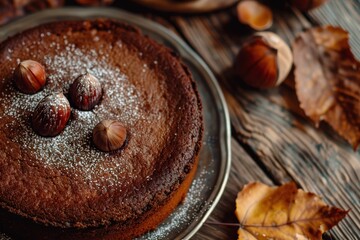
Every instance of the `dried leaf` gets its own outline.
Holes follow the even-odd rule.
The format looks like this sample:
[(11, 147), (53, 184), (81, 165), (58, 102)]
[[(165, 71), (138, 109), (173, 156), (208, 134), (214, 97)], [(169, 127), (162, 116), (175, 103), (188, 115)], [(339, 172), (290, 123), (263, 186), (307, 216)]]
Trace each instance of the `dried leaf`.
[(347, 32), (337, 27), (327, 26), (323, 27), (313, 28), (300, 34), (296, 39), (293, 45), (295, 70), (295, 76), (296, 90), (300, 103), (301, 108), (305, 111), (305, 114), (311, 118), (317, 126), (322, 119), (327, 122), (356, 149), (360, 143), (360, 64), (355, 58), (350, 49), (348, 41), (349, 37)]
[(341, 209), (327, 206), (319, 197), (312, 193), (308, 193), (298, 189), (294, 183), (290, 183), (277, 187), (270, 187), (261, 183), (249, 183), (238, 195), (236, 201), (236, 214), (241, 226), (238, 231), (239, 240), (254, 240), (258, 239), (263, 240), (275, 239), (279, 240), (308, 239), (314, 240), (321, 239), (323, 233), (330, 229), (346, 216), (347, 212)]

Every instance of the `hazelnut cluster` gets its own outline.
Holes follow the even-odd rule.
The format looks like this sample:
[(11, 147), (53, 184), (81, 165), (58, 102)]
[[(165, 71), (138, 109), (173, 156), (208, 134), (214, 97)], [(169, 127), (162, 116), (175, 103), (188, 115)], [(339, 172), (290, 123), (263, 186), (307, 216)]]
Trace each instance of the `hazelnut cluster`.
[[(102, 89), (100, 81), (94, 76), (89, 73), (78, 76), (70, 86), (69, 95), (70, 103), (63, 93), (55, 93), (47, 96), (39, 102), (33, 113), (31, 124), (34, 131), (41, 136), (48, 137), (53, 137), (59, 134), (64, 130), (71, 114), (71, 109), (70, 104), (77, 109), (85, 111), (90, 111), (100, 102), (102, 95)], [(14, 75), (14, 83), (21, 93), (32, 94), (39, 92), (46, 85), (46, 75), (45, 68), (38, 62), (31, 60), (25, 60), (20, 63), (15, 70)], [(102, 151), (113, 151), (121, 148), (125, 143), (127, 135), (127, 130), (120, 122), (113, 120), (105, 120), (97, 124), (93, 130), (93, 141), (95, 146)]]

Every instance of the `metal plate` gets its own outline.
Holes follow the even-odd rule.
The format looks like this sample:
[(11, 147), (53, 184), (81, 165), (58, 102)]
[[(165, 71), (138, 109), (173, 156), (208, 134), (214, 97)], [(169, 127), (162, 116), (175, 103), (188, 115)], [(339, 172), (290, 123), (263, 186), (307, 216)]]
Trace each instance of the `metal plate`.
[[(230, 138), (230, 130), (229, 115), (224, 98), (213, 74), (201, 58), (194, 52), (177, 36), (162, 26), (147, 19), (119, 10), (107, 8), (65, 8), (61, 9), (48, 10), (25, 17), (0, 28), (0, 41), (21, 31), (40, 24), (48, 22), (73, 19), (91, 19), (100, 17), (105, 18), (110, 18), (126, 22), (137, 26), (147, 35), (159, 42), (171, 48), (180, 55), (182, 59), (189, 67), (197, 83), (203, 105), (203, 110), (205, 126), (203, 145), (200, 155), (199, 167), (195, 178), (183, 204), (179, 205), (175, 211), (155, 230), (146, 234), (138, 239), (188, 239), (195, 234), (205, 221), (217, 204), (224, 190), (228, 177), (231, 163)], [(0, 232), (0, 240), (2, 235)]]

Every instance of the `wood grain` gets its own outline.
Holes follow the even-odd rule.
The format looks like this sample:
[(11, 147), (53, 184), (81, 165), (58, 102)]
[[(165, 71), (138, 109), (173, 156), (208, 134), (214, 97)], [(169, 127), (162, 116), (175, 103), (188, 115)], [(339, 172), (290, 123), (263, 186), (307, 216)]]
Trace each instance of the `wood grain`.
[[(264, 91), (255, 90), (240, 84), (232, 72), (233, 61), (242, 42), (250, 35), (251, 31), (237, 23), (233, 9), (225, 12), (214, 13), (206, 16), (174, 17), (174, 21), (184, 36), (193, 47), (205, 60), (216, 74), (224, 92), (230, 111), (234, 137), (240, 143), (262, 168), (265, 174), (278, 184), (294, 181), (303, 189), (317, 193), (329, 204), (352, 210), (348, 217), (330, 232), (331, 239), (356, 239), (360, 234), (359, 228), (360, 224), (360, 151), (356, 152), (328, 126), (322, 125), (320, 129), (316, 129), (299, 108), (291, 79), (284, 85), (276, 89)], [(274, 26), (271, 30), (277, 33), (290, 43), (296, 34), (315, 23), (309, 22), (300, 12), (291, 9), (287, 11), (277, 13)], [(198, 234), (202, 237), (206, 236), (210, 237), (215, 233), (202, 228)], [(236, 185), (236, 179), (232, 175), (228, 184), (229, 189)], [(247, 162), (234, 158), (234, 164), (238, 168)], [(215, 239), (227, 239), (216, 235)]]

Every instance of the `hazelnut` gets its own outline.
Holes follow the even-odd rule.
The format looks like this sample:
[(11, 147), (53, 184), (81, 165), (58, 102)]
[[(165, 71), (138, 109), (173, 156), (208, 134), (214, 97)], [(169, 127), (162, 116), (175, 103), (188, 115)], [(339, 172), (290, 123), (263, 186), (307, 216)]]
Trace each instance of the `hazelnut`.
[(65, 127), (70, 117), (71, 110), (70, 105), (63, 93), (52, 94), (47, 96), (39, 102), (37, 106), (34, 111), (32, 118), (32, 127), (35, 132), (40, 135), (46, 137), (55, 136), (59, 134)]
[(14, 81), (16, 86), (21, 92), (29, 94), (33, 94), (37, 92), (43, 88), (46, 82), (46, 75), (44, 67), (39, 63), (35, 61), (31, 60), (25, 60), (20, 63), (16, 68), (14, 74)]
[(237, 6), (237, 13), (239, 21), (243, 24), (248, 25), (252, 28), (256, 30), (263, 30), (267, 29), (271, 27), (273, 22), (273, 18), (272, 11), (266, 6), (256, 1), (250, 0), (252, 1), (246, 0), (245, 1), (241, 1)]
[(127, 131), (125, 127), (119, 122), (114, 120), (104, 120), (97, 124), (93, 130), (93, 141), (95, 145), (98, 149), (106, 152), (111, 151), (113, 151), (119, 149), (124, 145), (127, 135)]
[(69, 93), (70, 101), (74, 107), (80, 110), (85, 110), (87, 111), (93, 109), (95, 105), (99, 102), (102, 96), (102, 88), (100, 83), (98, 79), (89, 73), (79, 76), (72, 84), (70, 88)]
[(287, 44), (276, 34), (269, 32), (259, 32), (245, 42), (237, 55), (235, 63), (235, 72), (241, 79), (243, 81), (249, 85), (258, 88), (270, 88), (278, 85), (285, 80), (291, 69), (293, 61), (293, 59), (291, 51)]

